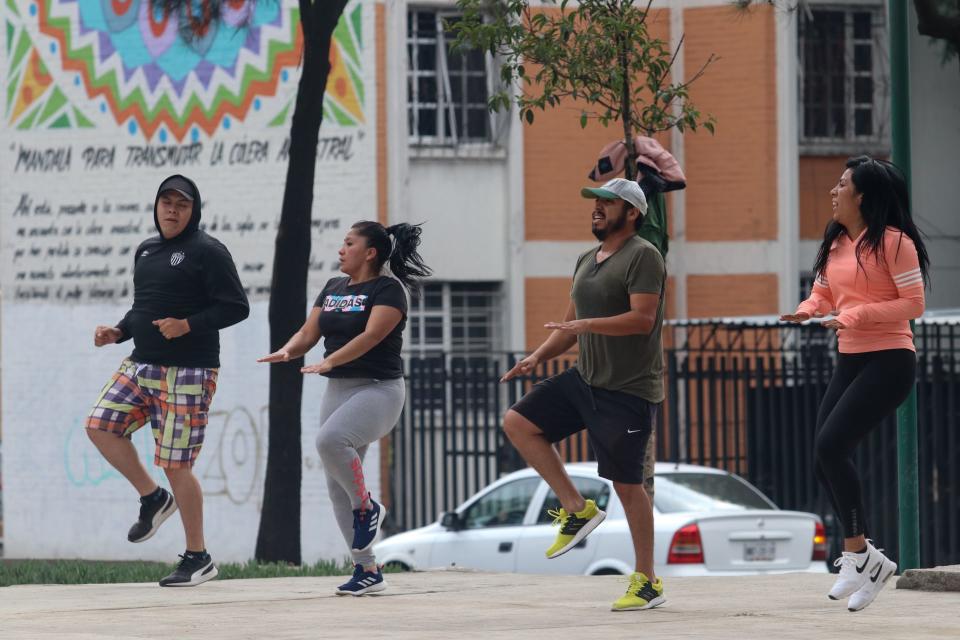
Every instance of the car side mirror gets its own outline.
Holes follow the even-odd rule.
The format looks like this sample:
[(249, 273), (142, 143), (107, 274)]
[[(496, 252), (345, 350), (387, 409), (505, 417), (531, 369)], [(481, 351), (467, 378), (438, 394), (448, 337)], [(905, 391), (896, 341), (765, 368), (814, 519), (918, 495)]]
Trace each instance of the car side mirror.
[(446, 512), (441, 515), (440, 522), (441, 526), (447, 529), (457, 531), (463, 529), (463, 523), (458, 513), (454, 512)]

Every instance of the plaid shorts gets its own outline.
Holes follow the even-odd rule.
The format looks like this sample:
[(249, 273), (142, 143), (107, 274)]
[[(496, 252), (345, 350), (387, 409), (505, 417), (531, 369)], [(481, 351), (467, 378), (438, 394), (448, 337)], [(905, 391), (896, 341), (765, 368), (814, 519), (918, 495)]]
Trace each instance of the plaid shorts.
[(138, 363), (126, 358), (102, 391), (96, 404), (87, 418), (86, 427), (128, 438), (149, 420), (156, 444), (155, 465), (166, 468), (183, 468), (192, 466), (201, 448), (208, 419), (208, 410), (216, 388), (218, 369), (166, 366)]

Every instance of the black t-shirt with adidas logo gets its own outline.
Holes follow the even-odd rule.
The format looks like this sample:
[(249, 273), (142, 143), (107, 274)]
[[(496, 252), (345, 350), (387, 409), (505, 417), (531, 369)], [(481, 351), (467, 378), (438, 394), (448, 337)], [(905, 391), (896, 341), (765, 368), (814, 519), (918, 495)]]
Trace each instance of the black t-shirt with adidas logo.
[(332, 278), (327, 283), (313, 305), (320, 308), (319, 325), (324, 339), (325, 353), (324, 357), (328, 357), (364, 331), (374, 306), (383, 305), (399, 309), (403, 315), (401, 320), (383, 340), (357, 359), (337, 367), (325, 375), (332, 378), (360, 378), (393, 379), (402, 377), (402, 334), (406, 322), (407, 308), (406, 294), (401, 283), (393, 277), (382, 276), (351, 286), (349, 277)]

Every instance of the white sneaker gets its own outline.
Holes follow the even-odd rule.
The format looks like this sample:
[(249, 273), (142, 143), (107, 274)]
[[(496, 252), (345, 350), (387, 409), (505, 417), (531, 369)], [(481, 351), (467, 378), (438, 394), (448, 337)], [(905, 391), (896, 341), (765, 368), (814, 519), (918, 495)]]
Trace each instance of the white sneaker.
[(828, 594), (829, 599), (837, 600), (849, 597), (864, 586), (869, 579), (870, 572), (877, 563), (882, 554), (868, 541), (866, 551), (861, 553), (845, 552), (834, 562), (834, 566), (840, 567), (838, 578)]
[(873, 601), (889, 580), (896, 573), (897, 564), (883, 555), (880, 550), (876, 550), (879, 561), (875, 563), (871, 560), (871, 565), (867, 572), (869, 576), (864, 585), (849, 598), (848, 603), (848, 611), (859, 611), (865, 608)]

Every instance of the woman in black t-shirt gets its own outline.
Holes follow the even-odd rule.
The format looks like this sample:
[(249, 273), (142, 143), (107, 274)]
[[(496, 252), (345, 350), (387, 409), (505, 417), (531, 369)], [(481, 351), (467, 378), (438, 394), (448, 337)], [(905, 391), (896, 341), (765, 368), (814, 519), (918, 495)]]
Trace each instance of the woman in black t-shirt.
[(388, 434), (400, 418), (405, 396), (401, 354), (403, 330), (407, 313), (407, 291), (415, 286), (418, 279), (431, 274), (418, 253), (421, 227), (404, 223), (386, 228), (374, 221), (353, 224), (339, 252), (340, 270), (347, 276), (330, 279), (322, 290), (305, 324), (283, 347), (258, 362), (283, 362), (305, 355), (323, 336), (326, 354), (320, 363), (303, 367), (301, 372), (325, 375), (328, 379), (321, 407), (321, 426), (317, 441), (338, 526), (351, 549), (355, 569), (352, 578), (338, 588), (337, 594), (357, 596), (387, 588), (371, 550), (386, 510), (371, 497), (365, 485), (362, 461), (369, 445)]

